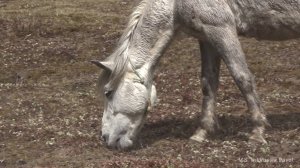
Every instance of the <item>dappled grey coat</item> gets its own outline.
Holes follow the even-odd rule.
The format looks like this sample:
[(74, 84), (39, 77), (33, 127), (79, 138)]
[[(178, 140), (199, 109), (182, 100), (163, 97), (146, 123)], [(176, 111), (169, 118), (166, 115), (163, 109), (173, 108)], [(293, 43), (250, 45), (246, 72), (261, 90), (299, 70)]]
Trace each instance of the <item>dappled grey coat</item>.
[(219, 76), (220, 60), (223, 60), (232, 76), (245, 98), (254, 123), (254, 128), (249, 140), (267, 143), (263, 137), (264, 128), (268, 123), (256, 92), (254, 79), (248, 67), (237, 35), (243, 35), (260, 39), (281, 40), (300, 37), (300, 0), (294, 0), (143, 0), (133, 13), (114, 53), (104, 61), (91, 61), (104, 70), (100, 78), (100, 84), (101, 92), (106, 100), (102, 121), (102, 137), (109, 146), (124, 149), (132, 146), (145, 120), (146, 112), (154, 103), (155, 93), (153, 83), (153, 76), (156, 65), (176, 31), (180, 29), (197, 38), (200, 44), (202, 61), (202, 73), (201, 78), (203, 90), (203, 98), (201, 126), (190, 139), (200, 142), (206, 138), (207, 132), (213, 132), (218, 125), (214, 112)]

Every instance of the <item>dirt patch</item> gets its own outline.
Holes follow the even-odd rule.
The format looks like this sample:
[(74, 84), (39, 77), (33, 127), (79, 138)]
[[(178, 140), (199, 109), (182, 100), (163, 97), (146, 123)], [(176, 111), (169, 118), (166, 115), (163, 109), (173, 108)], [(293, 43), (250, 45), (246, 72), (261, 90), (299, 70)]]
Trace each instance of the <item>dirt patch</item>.
[(199, 115), (201, 107), (201, 85), (198, 77), (200, 69), (199, 49), (197, 40), (180, 34), (172, 44), (160, 63), (155, 77), (160, 103), (149, 115), (137, 146), (133, 150), (125, 152), (109, 150), (99, 140), (102, 112), (96, 86), (99, 70), (88, 62), (93, 59), (102, 59), (110, 54), (126, 23), (126, 19), (132, 10), (135, 3), (131, 1), (103, 0), (53, 1), (45, 0), (19, 1), (0, 1), (0, 123), (0, 167), (213, 167), (297, 167), (300, 163), (299, 151), (300, 147), (300, 75), (299, 67), (300, 40), (293, 40), (282, 42), (257, 41), (253, 39), (241, 39), (251, 70), (255, 75), (259, 92), (272, 127), (267, 129), (266, 134), (268, 145), (250, 145), (244, 135), (251, 130), (250, 117), (242, 97), (225, 68), (222, 64), (221, 80), (218, 96), (217, 112), (222, 128), (217, 134), (202, 144), (192, 142), (188, 139), (199, 125)]

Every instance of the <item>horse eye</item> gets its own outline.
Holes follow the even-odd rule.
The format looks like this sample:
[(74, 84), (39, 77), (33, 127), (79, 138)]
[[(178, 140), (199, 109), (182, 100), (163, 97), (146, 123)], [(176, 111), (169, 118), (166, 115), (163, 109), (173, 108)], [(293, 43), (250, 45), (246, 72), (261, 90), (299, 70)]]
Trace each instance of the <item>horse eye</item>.
[(113, 91), (111, 90), (107, 91), (104, 92), (106, 93), (104, 93), (107, 98), (110, 98), (112, 95)]

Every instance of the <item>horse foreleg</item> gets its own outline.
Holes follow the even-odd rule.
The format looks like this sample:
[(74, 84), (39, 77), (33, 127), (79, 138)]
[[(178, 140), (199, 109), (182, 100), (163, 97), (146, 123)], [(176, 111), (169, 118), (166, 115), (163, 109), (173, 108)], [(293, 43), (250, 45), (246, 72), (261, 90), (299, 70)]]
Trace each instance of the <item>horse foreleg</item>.
[(222, 28), (212, 28), (208, 33), (209, 40), (212, 45), (216, 46), (217, 51), (222, 54), (222, 57), (230, 72), (235, 81), (246, 100), (249, 110), (252, 114), (252, 119), (254, 123), (254, 128), (252, 132), (252, 136), (250, 136), (250, 140), (260, 141), (258, 142), (266, 143), (265, 139), (263, 138), (263, 134), (265, 127), (268, 123), (262, 107), (260, 103), (259, 98), (256, 92), (255, 83), (254, 78), (249, 69), (246, 62), (245, 57), (243, 52), (237, 35), (234, 29), (226, 27), (226, 29)]
[(206, 137), (207, 132), (212, 133), (215, 131), (215, 128), (219, 128), (219, 126), (214, 110), (215, 112), (216, 93), (218, 88), (219, 80), (220, 61), (220, 57), (216, 51), (214, 49), (209, 43), (203, 43), (200, 42), (202, 65), (201, 77), (203, 97), (202, 110), (201, 122), (201, 126), (196, 132), (190, 139), (200, 142), (204, 140)]

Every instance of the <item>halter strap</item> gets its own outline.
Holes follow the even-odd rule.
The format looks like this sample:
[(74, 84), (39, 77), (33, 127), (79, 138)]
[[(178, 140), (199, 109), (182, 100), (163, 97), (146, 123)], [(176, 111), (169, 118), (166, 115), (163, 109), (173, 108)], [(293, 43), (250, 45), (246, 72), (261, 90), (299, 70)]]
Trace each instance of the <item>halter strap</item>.
[[(144, 79), (137, 71), (131, 60), (129, 58), (129, 62), (132, 67), (133, 70), (136, 75), (137, 75), (139, 79), (138, 83), (139, 82), (144, 85), (145, 85), (145, 80)], [(151, 96), (152, 95), (150, 95), (147, 100), (148, 106), (146, 112), (150, 111), (152, 109)], [(151, 89), (152, 91), (152, 88)]]
[(130, 63), (135, 74), (138, 76), (139, 80), (138, 82), (139, 82), (144, 85), (145, 84), (145, 80), (144, 79), (137, 71), (135, 67), (129, 58), (129, 63)]

